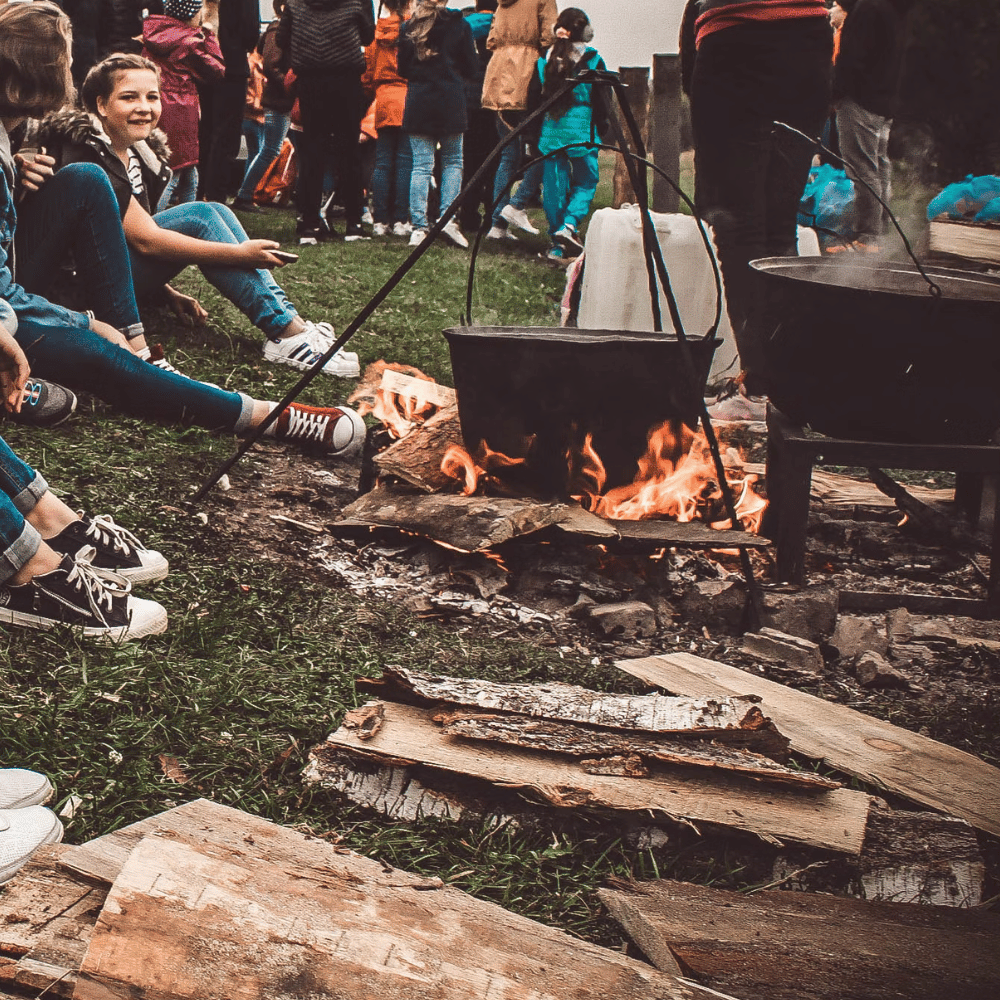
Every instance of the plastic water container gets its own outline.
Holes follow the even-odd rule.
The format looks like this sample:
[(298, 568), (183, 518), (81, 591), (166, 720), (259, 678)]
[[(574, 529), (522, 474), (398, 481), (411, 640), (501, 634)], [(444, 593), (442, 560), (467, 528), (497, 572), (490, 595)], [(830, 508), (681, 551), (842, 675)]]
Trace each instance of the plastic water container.
[[(586, 262), (577, 324), (582, 328), (651, 331), (653, 327), (648, 280), (642, 246), (641, 219), (638, 207), (630, 204), (619, 209), (604, 208), (593, 213), (585, 240)], [(685, 215), (652, 213), (652, 218), (686, 335), (700, 339), (710, 330), (716, 311), (716, 291), (712, 265), (694, 217)], [(711, 385), (739, 372), (737, 351), (723, 296), (722, 315), (717, 335), (722, 341), (715, 353), (708, 381)], [(799, 228), (799, 255), (819, 255), (819, 245), (814, 230)], [(664, 332), (675, 333), (661, 285), (657, 284)]]

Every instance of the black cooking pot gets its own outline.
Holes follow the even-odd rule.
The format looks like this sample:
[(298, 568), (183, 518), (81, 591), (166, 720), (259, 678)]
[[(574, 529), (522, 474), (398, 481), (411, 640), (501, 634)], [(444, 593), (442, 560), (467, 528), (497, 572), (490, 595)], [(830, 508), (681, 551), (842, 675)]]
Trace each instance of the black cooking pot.
[(471, 326), (444, 330), (450, 350), (463, 437), (468, 451), (475, 453), (481, 441), (510, 457), (527, 457), (526, 466), (505, 471), (504, 476), (542, 494), (565, 497), (567, 484), (566, 449), (579, 449), (588, 433), (606, 468), (609, 487), (631, 483), (650, 428), (670, 419), (697, 426), (700, 401), (718, 340), (689, 340), (696, 371), (693, 384), (687, 377), (676, 335), (663, 333), (565, 328)]
[(1000, 426), (1000, 279), (978, 273), (927, 267), (926, 272), (942, 293), (936, 298), (915, 266), (901, 263), (843, 262), (804, 257), (753, 260), (758, 294), (752, 325), (763, 346), (769, 399), (791, 419), (826, 434), (872, 440), (924, 443), (985, 443)]

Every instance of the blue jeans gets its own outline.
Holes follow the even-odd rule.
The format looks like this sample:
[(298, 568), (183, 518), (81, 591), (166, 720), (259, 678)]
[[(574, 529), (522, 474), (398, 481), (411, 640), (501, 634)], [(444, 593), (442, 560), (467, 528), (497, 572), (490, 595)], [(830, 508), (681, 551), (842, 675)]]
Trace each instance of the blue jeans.
[(596, 149), (581, 156), (570, 157), (564, 152), (555, 154), (544, 160), (543, 203), (550, 234), (554, 234), (567, 224), (577, 228), (588, 212), (595, 193), (598, 181), (598, 159)]
[(196, 200), (199, 177), (197, 165), (193, 164), (175, 171), (163, 191), (156, 207), (157, 211), (161, 211), (173, 203), (179, 204), (192, 202)]
[[(265, 269), (253, 270), (204, 264), (200, 268), (206, 279), (243, 313), (253, 324), (274, 340), (298, 314), (272, 276), (270, 271)], [(174, 206), (156, 214), (155, 221), (160, 228), (217, 243), (239, 244), (247, 240), (248, 236), (233, 212), (226, 206), (209, 201)], [(140, 295), (158, 288), (170, 281), (187, 266), (183, 262), (163, 260), (129, 249), (135, 291)]]
[[(513, 198), (508, 190), (514, 176), (522, 161), (520, 139), (505, 146), (496, 169), (493, 197), (498, 199), (504, 193), (494, 212), (492, 223), (493, 227), (507, 228), (507, 222), (501, 215), (502, 210), (509, 202), (517, 208), (525, 208), (532, 197), (536, 197), (542, 181), (543, 164), (538, 164), (527, 170)], [(521, 122), (527, 116), (525, 111), (506, 111), (497, 113), (496, 121), (497, 133), (500, 140), (505, 139)]]
[(119, 216), (119, 207), (108, 177), (100, 165), (76, 162), (61, 168), (38, 192), (28, 196), (19, 207), (16, 237), (18, 280), (28, 291), (47, 297), (60, 274), (62, 264), (71, 251), (80, 282), (87, 294), (87, 305), (93, 308), (99, 319), (109, 323), (129, 338), (138, 336), (143, 330), (131, 279), (129, 254)]
[(0, 437), (0, 583), (4, 582), (17, 573), (36, 553), (41, 543), (40, 535), (24, 518), (31, 511), (48, 488), (46, 481), (14, 453), (4, 440)]
[(384, 126), (378, 130), (375, 151), (375, 163), (372, 182), (373, 196), (373, 217), (375, 222), (389, 224), (409, 221), (409, 191), (412, 167), (412, 156), (409, 138), (400, 127)]
[(413, 159), (410, 186), (410, 220), (415, 229), (428, 229), (427, 206), (431, 177), (433, 173), (436, 147), (440, 142), (442, 171), (440, 204), (442, 216), (461, 191), (463, 172), (463, 134), (458, 133), (438, 138), (416, 133), (408, 133)]
[(262, 127), (254, 123), (245, 122), (244, 129), (250, 124), (257, 125), (258, 146), (248, 161), (243, 181), (237, 195), (240, 200), (252, 201), (258, 184), (269, 166), (279, 154), (285, 137), (288, 132), (290, 121), (290, 114), (268, 110)]

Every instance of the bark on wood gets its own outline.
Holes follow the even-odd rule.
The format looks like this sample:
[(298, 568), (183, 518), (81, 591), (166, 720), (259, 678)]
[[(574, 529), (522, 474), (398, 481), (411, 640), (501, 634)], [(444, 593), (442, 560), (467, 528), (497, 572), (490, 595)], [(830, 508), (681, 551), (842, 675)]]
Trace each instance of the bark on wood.
[[(649, 67), (622, 67), (619, 71), (623, 82), (626, 86), (628, 103), (645, 143), (648, 139), (647, 116), (650, 86), (649, 82), (650, 72)], [(613, 184), (613, 196), (612, 207), (618, 209), (624, 204), (635, 204), (636, 195), (629, 178), (628, 169), (622, 155), (617, 153)], [(628, 136), (623, 116), (615, 103), (616, 110), (623, 132)]]
[(408, 434), (374, 457), (374, 464), (380, 475), (393, 475), (427, 493), (454, 488), (457, 481), (441, 471), (441, 461), (449, 446), (463, 444), (457, 404), (438, 412)]
[(428, 675), (397, 666), (386, 666), (382, 678), (388, 679), (394, 689), (427, 702), (445, 702), (556, 720), (582, 723), (610, 728), (662, 733), (677, 733), (724, 734), (728, 729), (769, 733), (771, 724), (755, 703), (758, 699), (697, 699), (665, 697), (657, 694), (640, 696), (610, 694), (559, 683), (541, 684), (502, 684), (488, 681)]
[(135, 846), (116, 878), (81, 971), (76, 1000), (116, 1000), (141, 996), (148, 1000), (302, 1000), (315, 996), (377, 997), (381, 1000), (456, 1000), (472, 996), (508, 1000), (541, 1000), (590, 995), (627, 1000), (691, 1000), (705, 993), (616, 952), (591, 945), (434, 881), (395, 871), (386, 873), (380, 864), (240, 812), (204, 802), (195, 804), (193, 830), (170, 837), (146, 836)]
[(62, 845), (40, 849), (0, 894), (0, 996), (4, 988), (38, 991), (46, 990), (49, 996), (72, 997), (76, 981), (76, 972), (83, 960), (90, 937), (107, 893), (103, 887), (97, 887), (62, 870), (58, 860), (71, 848)]
[[(681, 138), (681, 111), (683, 103), (679, 54), (656, 54), (653, 58), (653, 89), (651, 100), (649, 128), (651, 149), (654, 161), (676, 185), (679, 181), (680, 169), (679, 161)], [(679, 197), (675, 189), (659, 173), (652, 176), (652, 205), (656, 212), (678, 212)]]
[(769, 539), (738, 530), (719, 530), (698, 522), (678, 522), (666, 520), (652, 520), (632, 521), (612, 520), (608, 522), (613, 526), (622, 540), (669, 545), (681, 545), (692, 548), (766, 548), (772, 544)]
[(664, 880), (599, 891), (600, 898), (655, 965), (667, 969), (676, 958), (711, 987), (747, 997), (766, 997), (770, 1000), (935, 1000), (957, 995), (966, 1000), (992, 1000), (1000, 990), (1000, 964), (995, 960), (1000, 920), (995, 914), (895, 903), (876, 903), (803, 893), (769, 891), (746, 895)]
[(340, 729), (312, 752), (321, 763), (324, 752), (350, 750), (360, 759), (392, 762), (409, 761), (455, 775), (469, 775), (505, 788), (515, 788), (528, 797), (560, 808), (657, 814), (679, 821), (712, 823), (752, 833), (772, 842), (787, 840), (854, 854), (860, 852), (870, 797), (845, 789), (808, 794), (798, 789), (774, 788), (761, 789), (730, 777), (693, 775), (690, 769), (657, 764), (655, 772), (643, 782), (588, 774), (548, 755), (498, 745), (486, 751), (445, 736), (426, 710), (388, 702), (383, 730), (373, 739), (362, 743), (350, 730)]
[(764, 699), (778, 727), (791, 738), (792, 749), (916, 802), (962, 818), (977, 828), (1000, 836), (1000, 771), (978, 758), (919, 735), (727, 665), (688, 654), (678, 654), (624, 661), (617, 665), (626, 673), (669, 691), (694, 697), (755, 694)]
[(438, 717), (446, 735), (499, 743), (579, 757), (594, 755), (622, 755), (660, 761), (682, 766), (717, 769), (764, 781), (797, 786), (815, 790), (842, 787), (840, 783), (813, 773), (791, 770), (758, 753), (737, 749), (700, 739), (683, 741), (645, 738), (636, 734), (617, 734), (576, 725), (515, 715), (497, 715), (451, 712)]

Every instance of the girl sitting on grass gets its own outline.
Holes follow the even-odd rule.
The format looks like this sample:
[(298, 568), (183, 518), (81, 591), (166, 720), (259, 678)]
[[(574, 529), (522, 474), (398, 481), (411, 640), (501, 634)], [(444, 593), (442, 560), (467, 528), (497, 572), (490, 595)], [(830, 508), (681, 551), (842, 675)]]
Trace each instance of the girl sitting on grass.
[[(538, 149), (541, 154), (551, 154), (543, 162), (543, 205), (553, 246), (547, 256), (554, 261), (578, 257), (583, 250), (583, 244), (578, 234), (578, 227), (589, 211), (598, 183), (598, 150), (579, 146), (560, 150), (569, 144), (592, 141), (603, 130), (604, 116), (594, 105), (592, 85), (581, 83), (572, 89), (545, 113), (541, 126)], [(565, 8), (555, 21), (555, 40), (547, 56), (538, 60), (535, 90), (540, 89), (543, 100), (558, 90), (569, 79), (586, 70), (605, 70), (605, 63), (595, 49), (586, 44), (593, 38), (593, 30), (586, 14), (578, 8)]]
[[(29, 192), (20, 209), (22, 223), (18, 251), (25, 286), (44, 295), (50, 290), (60, 253), (73, 246), (78, 270), (84, 267), (89, 248), (73, 243), (79, 236), (73, 212), (68, 212), (61, 180), (66, 164), (95, 163), (107, 174), (117, 200), (114, 213), (125, 233), (134, 288), (140, 296), (164, 288), (175, 313), (191, 322), (202, 323), (208, 316), (197, 301), (174, 290), (168, 283), (190, 263), (198, 266), (207, 279), (266, 335), (263, 352), (267, 360), (301, 369), (310, 368), (336, 337), (330, 323), (303, 321), (269, 271), (283, 263), (273, 252), (280, 246), (272, 240), (251, 240), (230, 208), (213, 202), (190, 202), (151, 215), (171, 174), (165, 163), (165, 147), (154, 133), (161, 111), (158, 68), (142, 56), (114, 54), (92, 68), (84, 81), (81, 95), (87, 111), (61, 111), (42, 120), (33, 138), (47, 153), (21, 165), (21, 181)], [(127, 333), (131, 348), (144, 357), (150, 356), (138, 314), (130, 305), (96, 298), (94, 283), (83, 281), (95, 310), (108, 322)], [(358, 356), (341, 350), (323, 366), (326, 373), (352, 379), (360, 374)]]
[[(17, 218), (13, 196), (15, 177), (8, 132), (27, 117), (45, 115), (72, 100), (73, 88), (70, 71), (71, 22), (51, 0), (0, 7), (0, 298), (8, 303), (19, 321), (16, 336), (35, 374), (71, 388), (87, 391), (130, 414), (241, 434), (263, 423), (275, 404), (196, 381), (148, 363), (127, 348), (124, 334), (107, 322), (54, 304), (18, 285), (12, 272), (11, 247), (16, 238)], [(73, 163), (47, 182), (59, 194), (53, 220), (72, 215), (85, 239), (85, 252), (76, 256), (90, 291), (138, 317), (131, 280), (131, 267), (113, 188), (105, 171), (94, 163)], [(351, 453), (362, 447), (366, 427), (357, 412), (345, 407), (314, 407), (292, 403), (268, 429), (276, 437), (319, 446), (335, 456)], [(267, 254), (268, 246), (233, 247), (233, 252)], [(65, 244), (53, 247), (48, 267), (53, 268)]]

